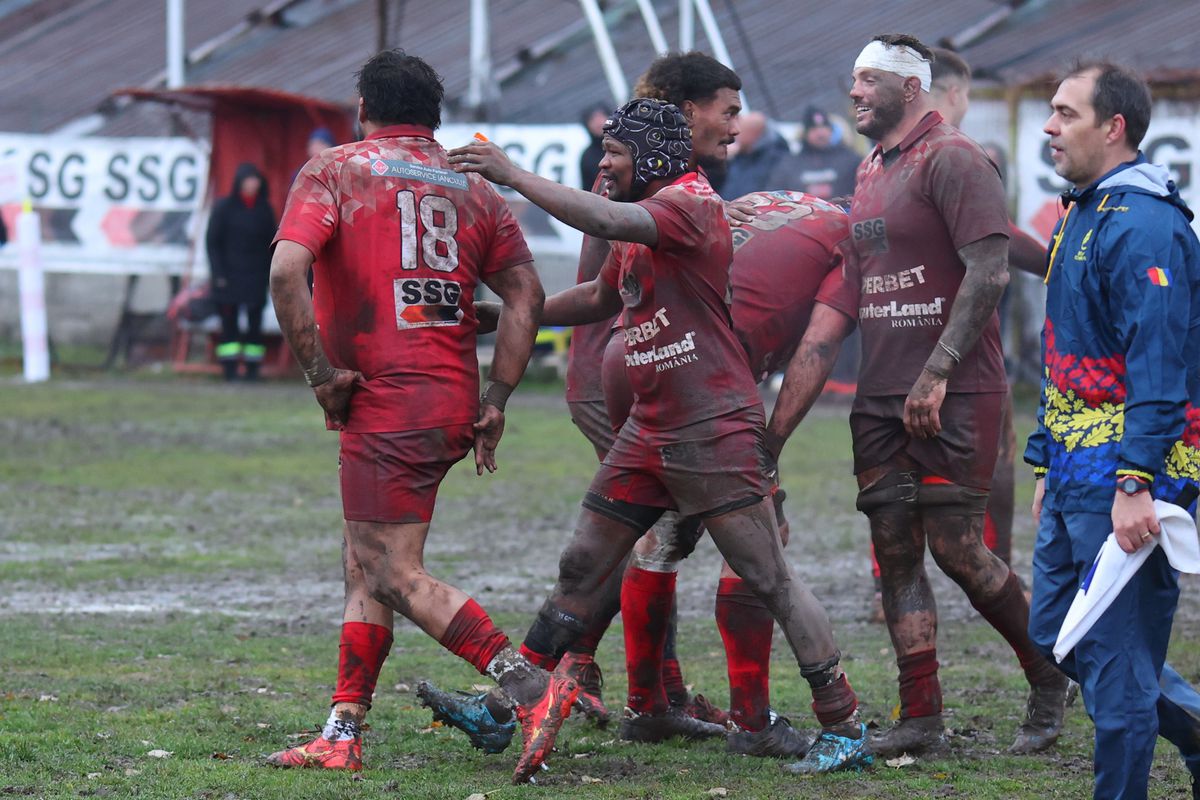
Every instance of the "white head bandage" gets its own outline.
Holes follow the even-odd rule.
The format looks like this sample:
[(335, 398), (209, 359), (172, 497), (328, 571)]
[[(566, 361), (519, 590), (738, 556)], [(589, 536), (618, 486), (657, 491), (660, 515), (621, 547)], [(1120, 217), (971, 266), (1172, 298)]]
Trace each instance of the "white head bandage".
[(930, 61), (922, 57), (912, 48), (902, 45), (890, 45), (874, 39), (861, 52), (855, 62), (854, 69), (867, 68), (894, 73), (904, 78), (915, 77), (920, 79), (922, 91), (929, 92), (931, 87), (931, 74)]

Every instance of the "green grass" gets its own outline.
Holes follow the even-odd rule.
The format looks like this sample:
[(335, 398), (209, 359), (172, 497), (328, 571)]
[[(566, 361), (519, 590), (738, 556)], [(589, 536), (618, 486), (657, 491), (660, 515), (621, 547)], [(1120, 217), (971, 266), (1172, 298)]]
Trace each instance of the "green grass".
[[(396, 643), (381, 678), (366, 740), (367, 769), (361, 776), (272, 770), (261, 759), (323, 721), (334, 678), (340, 593), (336, 436), (324, 431), (310, 394), (297, 385), (225, 388), (205, 381), (150, 381), (0, 385), (4, 447), (0, 449), (0, 796), (146, 798), (464, 798), (468, 797), (707, 798), (719, 786), (733, 798), (1082, 797), (1090, 794), (1091, 727), (1080, 704), (1072, 709), (1061, 745), (1039, 758), (1010, 758), (1004, 754), (1024, 706), (1023, 679), (1005, 644), (939, 582), (942, 619), (939, 651), (953, 749), (950, 755), (904, 767), (804, 779), (786, 777), (777, 762), (728, 756), (719, 742), (634, 747), (580, 720), (570, 720), (540, 787), (509, 786), (515, 753), (484, 757), (452, 730), (433, 727), (411, 691), (420, 678), (464, 688), (484, 680), (408, 624), (398, 625)], [(501, 625), (519, 638), (554, 576), (558, 553), (595, 465), (591, 450), (550, 396), (556, 387), (523, 387), (510, 409), (499, 474), (479, 479), (467, 463), (454, 468), (441, 490), (428, 559), (430, 570), (471, 589)], [(895, 664), (885, 630), (859, 621), (869, 595), (865, 525), (855, 511), (844, 408), (824, 408), (799, 431), (782, 464), (793, 528), (790, 559), (827, 602), (866, 719), (886, 726), (896, 699)], [(721, 643), (710, 614), (716, 556), (708, 543), (684, 564), (680, 652), (688, 681), (719, 702), (727, 696)], [(782, 641), (776, 637), (772, 704), (801, 727), (814, 728), (807, 692)], [(608, 701), (618, 708), (625, 689), (622, 640), (618, 623), (600, 648)], [(1172, 659), (1188, 678), (1200, 673), (1193, 603), (1180, 611)], [(1186, 797), (1184, 771), (1165, 743), (1155, 765), (1155, 796)], [(1019, 514), (1017, 553), (1030, 551), (1030, 524)], [(120, 609), (165, 598), (177, 600), (147, 613)], [(1028, 504), (1028, 480), (1022, 480), (1018, 503)], [(155, 748), (173, 753), (163, 760), (146, 755)], [(108, 610), (82, 614), (84, 604)]]

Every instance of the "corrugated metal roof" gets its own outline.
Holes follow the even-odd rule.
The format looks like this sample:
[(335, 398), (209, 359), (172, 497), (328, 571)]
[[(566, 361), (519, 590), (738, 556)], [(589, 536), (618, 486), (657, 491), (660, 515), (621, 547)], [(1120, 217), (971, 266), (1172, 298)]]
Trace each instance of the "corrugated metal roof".
[(1200, 28), (1200, 3), (1190, 0), (1058, 0), (1052, 3), (1033, 3), (1019, 9), (978, 43), (963, 49), (977, 75), (1012, 86), (1058, 74), (1075, 56), (1102, 57), (1122, 62), (1144, 73), (1149, 79), (1173, 81), (1182, 77), (1195, 81), (1200, 75), (1200, 55), (1193, 37)]
[[(38, 19), (39, 3), (23, 8), (1, 29), (9, 34), (0, 39), (0, 71), (5, 89), (0, 93), (0, 131), (48, 131), (95, 109), (115, 87), (144, 84), (165, 68), (165, 3), (146, 0), (82, 0), (70, 3), (54, 1), (58, 12)], [(191, 49), (233, 26), (256, 8), (264, 4), (264, 0), (186, 0), (186, 48)]]
[[(904, 30), (932, 44), (958, 35), (1010, 4), (997, 0), (911, 0), (781, 3), (774, 0), (710, 0), (751, 106), (782, 119), (797, 119), (808, 103), (845, 115), (849, 72), (859, 48), (875, 33)], [(114, 87), (142, 85), (163, 71), (164, 4), (160, 0), (43, 0), (0, 19), (0, 70), (6, 87), (0, 95), (0, 131), (46, 131), (94, 110)], [(1200, 28), (1200, 5), (1192, 0), (1045, 0), (1027, 3), (963, 51), (979, 75), (1015, 84), (1054, 72), (1073, 53), (1111, 54), (1157, 77), (1200, 76), (1200, 53), (1183, 34)], [(232, 37), (188, 73), (189, 84), (233, 84), (278, 89), (347, 104), (354, 103), (354, 73), (375, 48), (378, 36), (376, 0), (302, 0), (244, 34)], [(611, 102), (596, 49), (576, 0), (491, 0), (491, 52), (496, 74), (504, 80), (492, 111), (495, 122), (571, 122), (593, 101)], [(389, 41), (427, 59), (444, 76), (447, 92), (446, 119), (454, 119), (467, 89), (469, 65), (469, 16), (466, 0), (392, 0)], [(188, 50), (229, 31), (270, 0), (186, 0)], [(655, 56), (645, 27), (631, 0), (609, 0), (603, 4), (616, 21), (611, 32), (630, 85)], [(141, 130), (165, 118), (161, 112), (127, 111), (103, 129), (110, 133), (158, 133), (165, 129)], [(678, 45), (678, 0), (653, 0), (671, 45)], [(697, 20), (697, 47), (712, 51)]]

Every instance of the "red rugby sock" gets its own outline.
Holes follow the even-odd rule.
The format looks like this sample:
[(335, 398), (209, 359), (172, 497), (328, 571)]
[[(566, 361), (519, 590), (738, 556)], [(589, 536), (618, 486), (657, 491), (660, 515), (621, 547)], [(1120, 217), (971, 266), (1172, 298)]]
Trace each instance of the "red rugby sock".
[(677, 603), (673, 591), (670, 617), (664, 642), (661, 679), (669, 703), (673, 705), (684, 705), (689, 701), (689, 695), (682, 673), (681, 665), (676, 652), (677, 618)]
[(716, 621), (725, 647), (730, 691), (730, 715), (737, 724), (747, 731), (761, 731), (768, 724), (769, 690), (769, 666), (774, 625), (774, 618), (759, 598), (747, 587), (742, 579), (737, 577), (720, 579), (716, 597)]
[(900, 670), (899, 681), (901, 712), (901, 718), (925, 717), (939, 714), (942, 710), (942, 696), (937, 672), (938, 666), (935, 648), (898, 657), (897, 662)]
[(662, 659), (676, 580), (676, 572), (653, 572), (630, 565), (625, 573), (622, 585), (621, 602), (626, 650), (626, 660), (629, 686), (627, 703), (630, 709), (643, 713), (659, 713), (668, 709), (668, 701), (662, 681)]
[(583, 636), (568, 648), (569, 652), (577, 654), (589, 655), (594, 656), (599, 643), (612, 620), (604, 620), (601, 624), (594, 623)]
[(496, 628), (485, 611), (472, 599), (468, 599), (453, 618), (440, 641), (443, 647), (472, 664), (482, 674), (486, 674), (486, 669), (499, 651), (511, 644), (503, 632)]
[(553, 671), (556, 667), (558, 663), (558, 659), (546, 654), (537, 652), (529, 648), (526, 643), (522, 643), (519, 649), (519, 653), (531, 663), (540, 668), (547, 671)]
[(983, 535), (983, 540), (985, 545), (990, 551), (995, 552), (997, 544), (997, 530), (991, 514), (989, 512), (985, 517)]
[(972, 600), (972, 604), (979, 612), (1006, 640), (1014, 651), (1029, 683), (1033, 685), (1060, 680), (1058, 671), (1034, 646), (1028, 635), (1029, 607), (1016, 574), (1010, 571), (1009, 576), (999, 592), (988, 600), (978, 603)]
[(370, 707), (378, 677), (393, 641), (391, 628), (364, 622), (344, 622), (341, 628), (337, 680), (332, 700), (333, 704), (352, 703)]

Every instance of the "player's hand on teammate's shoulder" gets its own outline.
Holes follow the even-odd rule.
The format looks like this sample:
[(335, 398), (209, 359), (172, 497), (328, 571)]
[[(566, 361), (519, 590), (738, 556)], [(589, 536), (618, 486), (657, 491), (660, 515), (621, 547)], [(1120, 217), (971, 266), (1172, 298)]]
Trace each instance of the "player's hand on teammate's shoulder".
[(481, 175), (492, 182), (508, 186), (521, 171), (500, 147), (489, 141), (484, 141), (477, 138), (468, 145), (448, 151), (449, 162), (455, 171), (461, 173), (473, 172)]
[(333, 377), (326, 382), (313, 387), (314, 393), (326, 416), (326, 425), (329, 430), (340, 430), (345, 426), (348, 416), (350, 400), (356, 384), (362, 378), (360, 372), (335, 368)]
[(749, 202), (745, 200), (726, 201), (725, 206), (726, 218), (731, 226), (738, 226), (752, 222), (758, 213), (755, 207)]
[(474, 424), (475, 434), (474, 450), (477, 475), (482, 475), (485, 469), (490, 473), (494, 473), (497, 469), (495, 454), (499, 442), (503, 434), (505, 423), (504, 412), (490, 403), (485, 402), (480, 404), (479, 420)]

